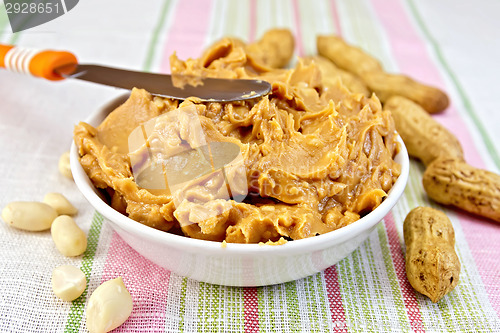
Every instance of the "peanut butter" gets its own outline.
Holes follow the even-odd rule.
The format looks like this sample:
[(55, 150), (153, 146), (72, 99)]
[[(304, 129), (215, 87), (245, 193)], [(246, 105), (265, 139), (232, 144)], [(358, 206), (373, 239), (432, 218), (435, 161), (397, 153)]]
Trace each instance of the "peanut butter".
[[(75, 127), (74, 136), (81, 158), (81, 164), (95, 185), (107, 192), (111, 206), (132, 219), (155, 228), (199, 239), (237, 243), (269, 243), (300, 239), (326, 233), (354, 222), (378, 206), (390, 190), (400, 173), (400, 167), (393, 159), (398, 151), (397, 135), (390, 113), (383, 110), (377, 97), (350, 93), (339, 80), (324, 80), (319, 66), (313, 61), (303, 63), (300, 59), (293, 69), (278, 69), (267, 66), (247, 51), (243, 43), (232, 39), (223, 39), (208, 49), (199, 59), (179, 60), (174, 54), (171, 58), (172, 73), (210, 77), (266, 80), (272, 84), (272, 93), (264, 97), (242, 102), (224, 103), (201, 103), (194, 98), (181, 102), (152, 96), (144, 90), (134, 89), (126, 102), (115, 110), (96, 128), (82, 122)], [(134, 129), (149, 120), (180, 108), (189, 107), (197, 111), (206, 140), (217, 142), (229, 142), (238, 146), (240, 150), (242, 168), (211, 179), (210, 183), (194, 183), (180, 194), (169, 191), (155, 191), (140, 187), (133, 175), (126, 139)], [(242, 201), (224, 198), (209, 188), (218, 182), (231, 181), (242, 169), (245, 175), (245, 197)], [(201, 218), (203, 209), (222, 212), (216, 216)], [(174, 132), (184, 133), (183, 124), (169, 124)]]

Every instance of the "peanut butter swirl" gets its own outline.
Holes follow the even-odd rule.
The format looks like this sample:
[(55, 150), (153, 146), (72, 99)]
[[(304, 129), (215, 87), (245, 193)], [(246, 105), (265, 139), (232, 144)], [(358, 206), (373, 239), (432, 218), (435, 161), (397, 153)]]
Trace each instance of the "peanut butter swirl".
[[(134, 89), (127, 101), (116, 109), (96, 128), (82, 122), (75, 127), (74, 138), (79, 150), (82, 165), (96, 187), (107, 192), (111, 206), (132, 219), (155, 228), (199, 239), (239, 243), (278, 242), (300, 239), (326, 233), (354, 222), (378, 206), (390, 190), (400, 173), (400, 167), (393, 159), (398, 151), (397, 135), (391, 113), (383, 110), (377, 96), (366, 97), (363, 93), (352, 93), (342, 84), (341, 79), (325, 78), (320, 66), (313, 59), (303, 62), (300, 58), (293, 69), (275, 68), (276, 63), (283, 64), (286, 57), (280, 54), (279, 62), (266, 61), (255, 44), (247, 45), (240, 41), (226, 38), (213, 45), (198, 59), (179, 60), (175, 54), (171, 57), (172, 73), (222, 78), (261, 79), (272, 83), (272, 93), (265, 97), (247, 101), (228, 103), (201, 103), (194, 98), (181, 102), (152, 96), (144, 90)], [(240, 147), (249, 192), (242, 202), (218, 197), (208, 190), (213, 185), (200, 183), (183, 193), (184, 198), (192, 198), (179, 205), (174, 204), (175, 194), (141, 188), (135, 181), (128, 155), (127, 138), (134, 129), (150, 119), (185, 106), (195, 107), (207, 140), (234, 143)], [(201, 207), (222, 212), (205, 220), (195, 216)], [(175, 130), (181, 133), (184, 125), (179, 123)]]

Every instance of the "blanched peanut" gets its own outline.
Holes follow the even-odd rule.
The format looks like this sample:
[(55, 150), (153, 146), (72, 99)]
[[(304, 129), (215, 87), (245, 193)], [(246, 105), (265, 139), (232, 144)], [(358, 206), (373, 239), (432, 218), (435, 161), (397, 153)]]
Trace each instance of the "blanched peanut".
[(92, 333), (101, 333), (108, 332), (116, 328), (125, 322), (130, 315), (132, 311), (133, 304), (131, 295), (124, 284), (122, 278), (118, 278), (111, 280), (105, 282), (95, 289), (89, 300), (86, 311), (86, 321), (87, 329)]
[(47, 204), (38, 202), (11, 202), (2, 210), (2, 219), (8, 224), (19, 229), (31, 231), (41, 231), (49, 229), (54, 220), (57, 216), (56, 210)]
[(44, 196), (43, 202), (49, 205), (54, 208), (59, 215), (74, 215), (77, 213), (77, 209), (70, 203), (66, 197), (59, 193), (49, 193)]
[(61, 156), (59, 160), (58, 167), (61, 174), (66, 177), (70, 179), (74, 179), (73, 178), (70, 166), (70, 152), (66, 152), (61, 155)]
[(82, 231), (71, 217), (66, 215), (61, 215), (54, 220), (52, 224), (51, 231), (52, 238), (58, 251), (65, 256), (77, 256), (83, 253), (86, 250), (87, 244), (86, 234)]
[(65, 301), (72, 301), (79, 297), (84, 291), (86, 286), (86, 278), (84, 273), (78, 268), (74, 266), (70, 265), (62, 265), (54, 269), (52, 273), (52, 288), (55, 295), (61, 299)]

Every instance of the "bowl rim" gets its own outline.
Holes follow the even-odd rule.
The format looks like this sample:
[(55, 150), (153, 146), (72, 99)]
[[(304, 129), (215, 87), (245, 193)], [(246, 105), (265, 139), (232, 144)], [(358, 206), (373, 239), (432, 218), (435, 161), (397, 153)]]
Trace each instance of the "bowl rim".
[[(245, 244), (235, 243), (227, 243), (224, 247), (221, 242), (202, 240), (174, 234), (153, 228), (131, 219), (115, 210), (102, 199), (80, 164), (78, 151), (73, 139), (70, 154), (70, 165), (74, 180), (79, 190), (92, 206), (115, 226), (121, 229), (135, 234), (144, 236), (153, 242), (163, 242), (167, 245), (180, 248), (184, 247), (185, 251), (195, 253), (213, 254), (230, 256), (235, 255), (250, 255), (265, 256), (270, 254), (288, 256), (321, 250), (356, 236), (378, 224), (386, 216), (399, 200), (405, 189), (409, 175), (409, 157), (403, 141), (399, 135), (397, 139), (400, 144), (400, 149), (395, 158), (401, 166), (401, 173), (385, 199), (376, 209), (351, 224), (324, 234), (308, 238), (290, 241), (280, 245)], [(122, 103), (130, 94), (124, 94), (113, 99), (92, 113), (85, 121), (94, 126), (105, 118), (109, 112)]]

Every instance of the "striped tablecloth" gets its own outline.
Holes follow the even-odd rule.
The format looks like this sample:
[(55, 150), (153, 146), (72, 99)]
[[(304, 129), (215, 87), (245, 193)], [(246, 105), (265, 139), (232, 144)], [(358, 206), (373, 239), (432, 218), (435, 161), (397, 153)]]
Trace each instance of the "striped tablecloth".
[[(458, 253), (462, 266), (459, 286), (437, 304), (415, 292), (408, 283), (404, 269), (402, 223), (407, 211), (419, 205), (437, 206), (426, 198), (420, 182), (424, 167), (412, 161), (409, 183), (402, 200), (362, 245), (348, 257), (325, 271), (301, 280), (279, 285), (256, 288), (232, 288), (202, 283), (178, 276), (149, 262), (129, 247), (88, 204), (72, 182), (59, 175), (56, 165), (60, 154), (69, 149), (73, 124), (84, 119), (94, 109), (120, 93), (114, 89), (73, 81), (53, 84), (0, 70), (0, 207), (13, 200), (41, 200), (46, 192), (62, 192), (80, 209), (76, 220), (88, 234), (88, 250), (80, 259), (63, 258), (54, 248), (49, 232), (27, 233), (0, 224), (0, 332), (85, 332), (85, 305), (90, 293), (102, 282), (120, 275), (132, 294), (134, 305), (132, 316), (116, 332), (384, 332), (500, 332), (500, 225), (453, 210), (446, 210), (455, 228)], [(249, 41), (256, 40), (270, 27), (288, 27), (296, 34), (296, 56), (315, 54), (315, 35), (336, 33), (377, 57), (389, 71), (406, 73), (421, 81), (443, 88), (451, 98), (450, 108), (434, 117), (460, 138), (468, 163), (497, 172), (500, 168), (500, 113), (497, 106), (500, 93), (500, 30), (498, 1), (406, 0), (244, 0), (240, 1), (224, 0), (105, 1), (85, 0), (59, 19), (26, 31), (12, 34), (7, 19), (4, 6), (0, 3), (0, 42), (28, 46), (72, 50), (82, 62), (100, 63), (141, 70), (169, 72), (169, 54), (176, 51), (180, 58), (197, 57), (206, 45), (228, 34)], [(51, 293), (50, 280), (51, 270), (62, 263), (80, 266), (89, 280), (87, 292), (73, 303), (60, 301)]]

